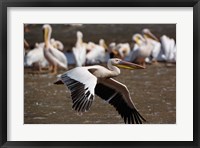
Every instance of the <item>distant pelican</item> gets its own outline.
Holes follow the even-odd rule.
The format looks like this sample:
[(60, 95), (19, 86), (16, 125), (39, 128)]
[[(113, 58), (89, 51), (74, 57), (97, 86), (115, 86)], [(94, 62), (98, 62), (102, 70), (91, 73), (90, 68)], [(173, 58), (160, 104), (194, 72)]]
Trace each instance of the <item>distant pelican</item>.
[(39, 46), (29, 51), (25, 57), (26, 61), (26, 66), (31, 66), (36, 63), (37, 63), (39, 67), (39, 70), (41, 73), (42, 69), (42, 68), (47, 67), (49, 65), (47, 60), (46, 60), (44, 56), (43, 49), (43, 48)]
[[(50, 39), (50, 44), (55, 48), (61, 51), (63, 51), (64, 47), (63, 43), (61, 41), (57, 40), (56, 40), (53, 38)], [(45, 44), (46, 43), (43, 42), (39, 43), (35, 43), (35, 48), (42, 47), (40, 48), (44, 48)]]
[(162, 48), (164, 52), (165, 53), (161, 56), (165, 59), (166, 62), (170, 62), (175, 63), (176, 61), (176, 45), (174, 39), (171, 39), (165, 35), (164, 35), (159, 39), (161, 39), (162, 47)]
[(112, 44), (111, 42), (109, 46), (110, 48), (110, 52), (114, 54), (114, 58), (115, 57), (122, 59), (126, 59), (124, 58), (129, 55), (130, 51), (130, 47), (129, 43), (120, 43), (116, 45), (115, 41), (114, 43), (113, 41)]
[(57, 70), (58, 66), (63, 68), (66, 69), (68, 68), (66, 56), (60, 51), (52, 46), (50, 42), (51, 35), (52, 29), (50, 25), (43, 25), (44, 37), (44, 44), (45, 42), (44, 51), (44, 57), (46, 58), (50, 65), (52, 69), (49, 69), (53, 71), (52, 72), (51, 74), (56, 74), (57, 72)]
[(61, 41), (57, 40), (56, 40), (53, 38), (52, 37), (50, 41), (52, 45), (52, 46), (57, 49), (63, 51), (64, 47), (63, 43)]
[(80, 67), (81, 66), (85, 65), (86, 57), (86, 52), (87, 44), (83, 42), (83, 36), (82, 32), (78, 31), (77, 32), (77, 37), (76, 46), (72, 48), (73, 53), (75, 58), (76, 66)]
[(133, 36), (133, 42), (134, 40), (137, 45), (137, 49), (136, 47), (131, 53), (129, 57), (129, 61), (135, 62), (141, 65), (145, 66), (145, 60), (148, 56), (149, 58), (152, 52), (153, 48), (153, 47), (150, 41), (146, 39), (148, 38), (145, 35), (144, 37), (140, 34), (136, 34), (134, 35)]
[(106, 55), (107, 45), (106, 45), (104, 40), (102, 39), (99, 40), (99, 45), (95, 44), (96, 43), (90, 42), (88, 44), (87, 49), (89, 49), (89, 51), (86, 55), (86, 63), (89, 64), (93, 64), (105, 62), (107, 60), (105, 59)]
[(59, 76), (59, 79), (53, 84), (65, 84), (70, 90), (73, 104), (72, 108), (79, 112), (84, 112), (89, 110), (91, 106), (94, 99), (94, 95), (97, 95), (115, 107), (118, 112), (124, 120), (125, 123), (134, 124), (134, 123), (138, 124), (142, 124), (142, 122), (146, 120), (139, 113), (131, 99), (129, 91), (125, 85), (117, 81), (112, 78), (117, 76), (121, 73), (119, 68), (134, 69), (143, 69), (144, 67), (131, 63), (123, 61), (120, 59), (115, 58), (113, 59), (109, 59), (107, 66), (108, 66), (108, 69), (102, 66), (98, 65), (83, 67), (77, 67)]
[(155, 37), (157, 36), (153, 35), (149, 29), (143, 29), (143, 31), (142, 31), (144, 36), (146, 36), (147, 40), (149, 40), (153, 46), (154, 47), (152, 51), (152, 54), (153, 60), (161, 61), (172, 62), (176, 62), (176, 47), (174, 39), (172, 39), (168, 37), (165, 35), (161, 36), (160, 41)]
[(156, 62), (159, 61), (164, 61), (163, 57), (162, 56), (163, 52), (161, 46), (161, 44), (159, 40), (149, 29), (146, 28), (142, 30), (143, 36), (146, 36), (146, 39), (149, 40), (149, 41), (152, 45), (153, 47), (151, 55), (152, 57), (152, 61)]

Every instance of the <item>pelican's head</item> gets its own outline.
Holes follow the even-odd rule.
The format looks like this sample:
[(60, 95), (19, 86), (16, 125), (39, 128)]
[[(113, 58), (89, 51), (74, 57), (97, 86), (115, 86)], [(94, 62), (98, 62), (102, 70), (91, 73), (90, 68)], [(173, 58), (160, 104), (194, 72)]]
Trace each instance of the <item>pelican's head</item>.
[(51, 38), (50, 42), (53, 44), (55, 41), (55, 39), (53, 38)]
[(39, 43), (36, 42), (35, 44), (35, 48), (38, 48), (39, 47)]
[(134, 34), (132, 38), (133, 40), (134, 41), (139, 45), (143, 43), (144, 41), (145, 43), (145, 41), (141, 34), (137, 33), (138, 34)]
[(42, 30), (43, 28), (44, 40), (47, 41), (45, 40), (50, 40), (50, 37), (52, 30), (51, 26), (49, 24), (45, 24), (44, 26), (43, 24)]
[(149, 29), (146, 28), (142, 30), (142, 32), (144, 35), (145, 36), (148, 38), (150, 38), (159, 42), (158, 38), (153, 34), (151, 32)]
[(142, 69), (146, 68), (140, 65), (136, 64), (121, 60), (122, 59), (115, 58), (111, 58), (113, 59), (109, 59), (108, 64), (109, 66), (109, 64), (115, 66), (119, 68), (130, 69), (130, 70), (137, 69)]
[(77, 31), (77, 38), (82, 38), (83, 37), (83, 33), (81, 31)]
[(112, 49), (116, 47), (116, 43), (115, 42), (111, 42), (109, 45), (110, 46), (108, 47)]
[(100, 39), (99, 41), (99, 45), (106, 49), (107, 51), (108, 47), (106, 44), (104, 39)]

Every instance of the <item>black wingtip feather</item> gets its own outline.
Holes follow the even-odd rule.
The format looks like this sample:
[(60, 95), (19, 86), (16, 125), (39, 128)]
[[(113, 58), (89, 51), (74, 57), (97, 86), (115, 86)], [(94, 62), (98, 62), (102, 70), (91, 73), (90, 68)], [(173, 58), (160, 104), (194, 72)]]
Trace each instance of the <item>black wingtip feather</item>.
[[(82, 112), (88, 111), (93, 101), (94, 97), (94, 95), (90, 94), (89, 89), (87, 88), (85, 88), (85, 84), (82, 83), (67, 76), (67, 74), (65, 74), (61, 76), (61, 78), (66, 86), (70, 89), (71, 93), (72, 100), (73, 104), (72, 107), (75, 111)], [(61, 82), (56, 82), (59, 83)]]
[[(107, 103), (109, 103), (115, 107), (115, 108), (121, 116), (126, 124), (142, 124), (143, 121), (147, 122), (146, 121), (140, 114), (137, 110), (136, 108), (130, 108), (127, 104), (123, 99), (123, 95), (120, 92), (116, 93), (117, 91), (101, 83), (98, 83), (95, 88), (95, 91), (96, 95), (109, 102)], [(112, 98), (112, 99), (109, 98), (113, 97)], [(104, 93), (101, 92), (103, 91)]]
[(64, 83), (60, 80), (57, 81), (53, 83), (59, 85), (64, 84)]

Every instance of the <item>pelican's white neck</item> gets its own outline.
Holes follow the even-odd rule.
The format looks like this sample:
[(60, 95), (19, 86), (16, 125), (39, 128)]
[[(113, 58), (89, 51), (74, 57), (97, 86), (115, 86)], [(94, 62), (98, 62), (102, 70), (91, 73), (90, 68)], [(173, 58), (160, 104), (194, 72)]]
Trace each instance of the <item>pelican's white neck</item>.
[(51, 33), (52, 31), (51, 27), (49, 25), (45, 25), (47, 26), (44, 26), (44, 39), (45, 45), (47, 48), (50, 44)]
[(111, 60), (109, 60), (107, 64), (108, 69), (111, 70), (111, 74), (114, 78), (114, 76), (118, 76), (120, 73), (120, 69), (117, 67), (112, 65)]

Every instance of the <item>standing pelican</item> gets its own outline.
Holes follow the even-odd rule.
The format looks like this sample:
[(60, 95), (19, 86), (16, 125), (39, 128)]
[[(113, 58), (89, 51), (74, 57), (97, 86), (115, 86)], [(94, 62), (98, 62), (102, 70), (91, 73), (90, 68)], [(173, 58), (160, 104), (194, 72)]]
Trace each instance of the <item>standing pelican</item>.
[(39, 67), (39, 70), (41, 73), (42, 69), (42, 68), (47, 67), (49, 65), (47, 60), (46, 60), (44, 56), (43, 47), (39, 46), (29, 51), (25, 57), (26, 61), (26, 66), (34, 66), (32, 65), (36, 63)]
[[(64, 47), (64, 46), (61, 41), (57, 40), (56, 40), (53, 38), (50, 39), (50, 44), (55, 48), (61, 51), (63, 51)], [(38, 43), (37, 41), (35, 44), (35, 48), (44, 48), (45, 44), (44, 42)]]
[(133, 34), (133, 39), (136, 43), (138, 48), (135, 48), (131, 54), (129, 58), (129, 61), (133, 61), (141, 65), (145, 66), (145, 59), (151, 55), (153, 48), (153, 47), (150, 41), (146, 39), (148, 38), (145, 35), (144, 37), (140, 34), (135, 34), (134, 36)]
[(61, 41), (57, 40), (56, 41), (53, 37), (50, 41), (53, 47), (59, 50), (63, 51), (64, 47), (63, 43)]
[(110, 42), (109, 48), (110, 46), (110, 51), (113, 55), (113, 56), (121, 59), (125, 59), (125, 57), (129, 55), (130, 51), (130, 47), (129, 43), (120, 43), (116, 45), (115, 41), (114, 43), (113, 41), (111, 44)]
[(86, 56), (86, 52), (87, 44), (83, 42), (83, 36), (82, 32), (78, 31), (77, 32), (77, 37), (76, 46), (72, 48), (73, 53), (75, 58), (76, 66), (77, 66), (79, 67), (84, 65), (85, 64)]
[(159, 40), (149, 29), (146, 28), (142, 30), (143, 36), (146, 36), (146, 39), (149, 40), (149, 41), (152, 45), (153, 47), (151, 55), (152, 57), (152, 61), (156, 62), (159, 61), (164, 61), (163, 56), (162, 58), (163, 51), (161, 47), (161, 44)]
[(52, 72), (51, 74), (55, 74), (57, 73), (57, 69), (59, 65), (61, 67), (65, 69), (69, 68), (67, 66), (67, 60), (65, 55), (60, 51), (52, 46), (50, 42), (51, 35), (52, 29), (50, 25), (43, 25), (44, 37), (44, 44), (45, 42), (44, 51), (44, 57), (46, 58), (50, 65), (52, 69), (51, 68)]
[(98, 65), (83, 67), (77, 67), (59, 76), (59, 79), (53, 84), (65, 84), (70, 90), (73, 104), (72, 108), (77, 111), (80, 112), (88, 111), (94, 99), (95, 94), (102, 98), (115, 107), (118, 112), (124, 120), (125, 123), (133, 123), (140, 124), (145, 120), (140, 114), (137, 110), (131, 98), (129, 91), (125, 85), (113, 79), (121, 73), (119, 68), (134, 69), (142, 69), (145, 68), (139, 65), (123, 61), (120, 59), (115, 58), (113, 59), (109, 59), (107, 66), (108, 66), (108, 69), (102, 66)]
[(176, 61), (176, 45), (174, 39), (172, 39), (168, 37), (165, 35), (163, 35), (160, 39), (162, 44), (162, 48), (164, 52), (165, 53), (161, 56), (165, 59), (166, 62), (170, 62), (175, 63)]
[(153, 35), (149, 29), (143, 29), (143, 31), (142, 31), (144, 36), (146, 36), (147, 40), (149, 40), (154, 47), (152, 51), (152, 54), (153, 60), (160, 61), (172, 62), (176, 62), (176, 47), (174, 39), (172, 39), (168, 37), (165, 35), (164, 35), (160, 37), (160, 42), (158, 39), (154, 34)]

